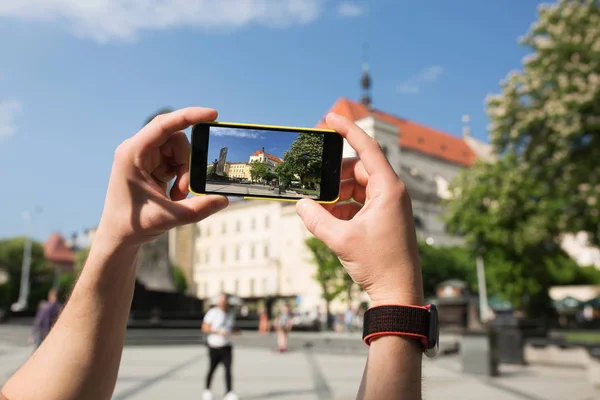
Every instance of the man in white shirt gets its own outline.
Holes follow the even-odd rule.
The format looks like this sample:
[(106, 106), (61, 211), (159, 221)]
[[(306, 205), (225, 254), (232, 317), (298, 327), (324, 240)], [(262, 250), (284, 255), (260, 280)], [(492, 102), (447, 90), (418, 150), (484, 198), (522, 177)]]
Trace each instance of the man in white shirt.
[(237, 396), (233, 393), (232, 388), (231, 366), (232, 362), (232, 344), (230, 339), (234, 323), (234, 318), (232, 314), (228, 313), (228, 296), (222, 293), (218, 298), (216, 307), (212, 307), (206, 314), (203, 320), (202, 331), (207, 334), (207, 343), (209, 354), (209, 370), (206, 379), (206, 384), (203, 396), (203, 400), (212, 400), (212, 394), (209, 390), (214, 372), (219, 363), (223, 363), (225, 370), (225, 380), (227, 392), (224, 400), (237, 400)]

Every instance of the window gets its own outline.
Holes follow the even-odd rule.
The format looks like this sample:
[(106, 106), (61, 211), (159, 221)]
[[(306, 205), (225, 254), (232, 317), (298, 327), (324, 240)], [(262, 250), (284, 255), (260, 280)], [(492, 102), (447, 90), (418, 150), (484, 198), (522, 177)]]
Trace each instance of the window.
[(224, 223), (223, 222), (222, 227), (221, 233), (224, 234), (226, 233), (226, 223)]
[(205, 263), (208, 264), (210, 260), (209, 253), (208, 249), (207, 251), (206, 249), (205, 258)]
[(221, 253), (221, 262), (224, 262), (226, 258), (226, 249), (224, 248), (222, 248)]
[(221, 293), (225, 291), (225, 284), (223, 280), (221, 280), (220, 285), (220, 291)]
[(267, 289), (268, 291), (267, 284), (267, 279), (265, 276), (262, 280), (262, 288), (263, 294), (267, 294)]
[(236, 232), (240, 232), (240, 221), (236, 221)]
[(268, 229), (270, 224), (270, 220), (268, 214), (265, 218), (265, 228), (267, 228)]
[(234, 286), (234, 294), (236, 295), (238, 294), (239, 286), (239, 280), (237, 279), (235, 279)]
[(424, 228), (424, 224), (420, 216), (416, 215), (414, 217), (414, 224), (416, 229), (422, 229)]
[(251, 221), (251, 230), (255, 230), (255, 220), (254, 217)]
[(250, 256), (251, 259), (254, 259), (255, 255), (255, 246), (253, 245), (251, 245), (251, 249)]
[(235, 249), (235, 260), (238, 261), (239, 261), (240, 255), (240, 247), (238, 244)]
[(251, 278), (249, 284), (249, 291), (250, 297), (253, 297), (254, 295), (254, 290), (255, 282), (254, 278)]
[(269, 257), (269, 248), (268, 244), (265, 244), (264, 249), (264, 257), (267, 258)]

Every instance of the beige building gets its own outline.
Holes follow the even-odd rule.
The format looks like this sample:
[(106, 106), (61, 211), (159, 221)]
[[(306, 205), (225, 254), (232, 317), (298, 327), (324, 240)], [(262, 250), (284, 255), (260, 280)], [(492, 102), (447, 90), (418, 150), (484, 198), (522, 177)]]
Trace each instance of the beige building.
[[(194, 275), (198, 298), (210, 298), (223, 291), (237, 295), (245, 299), (262, 299), (269, 296), (299, 300), (299, 307), (304, 310), (311, 310), (318, 305), (324, 310), (320, 287), (314, 279), (316, 268), (305, 242), (311, 236), (296, 213), (295, 204), (279, 202), (253, 201), (236, 201), (224, 210), (199, 223), (197, 231)], [(334, 311), (341, 311), (347, 308), (341, 299), (332, 305)]]
[(251, 179), (250, 168), (250, 164), (246, 162), (238, 162), (236, 163), (227, 163), (225, 167), (225, 172), (229, 178), (247, 179), (249, 180)]
[(278, 157), (271, 154), (266, 153), (263, 148), (262, 150), (258, 150), (250, 156), (249, 161), (250, 163), (255, 162), (260, 162), (265, 163), (270, 171), (273, 172), (275, 169), (283, 160)]

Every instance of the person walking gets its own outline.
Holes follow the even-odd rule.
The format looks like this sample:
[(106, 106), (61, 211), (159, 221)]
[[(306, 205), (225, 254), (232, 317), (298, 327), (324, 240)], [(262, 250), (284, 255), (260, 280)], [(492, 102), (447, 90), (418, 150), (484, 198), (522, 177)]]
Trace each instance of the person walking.
[(285, 302), (281, 310), (278, 315), (275, 322), (275, 326), (277, 330), (277, 346), (276, 351), (283, 352), (288, 351), (288, 335), (292, 328), (292, 318), (289, 305)]
[(33, 341), (36, 349), (40, 346), (42, 342), (47, 336), (58, 317), (62, 308), (62, 304), (58, 300), (58, 291), (55, 289), (51, 289), (48, 293), (47, 301), (41, 302), (38, 307), (32, 330), (32, 337), (29, 341)]
[(207, 334), (207, 343), (209, 358), (209, 368), (205, 382), (205, 389), (203, 393), (203, 400), (213, 400), (212, 393), (210, 389), (212, 381), (213, 375), (218, 365), (222, 363), (225, 369), (225, 379), (226, 391), (225, 400), (237, 400), (238, 398), (233, 391), (232, 386), (232, 375), (231, 371), (233, 354), (231, 338), (234, 322), (233, 314), (229, 313), (228, 298), (227, 294), (221, 294), (217, 301), (217, 305), (209, 310), (204, 317), (202, 327), (202, 331)]

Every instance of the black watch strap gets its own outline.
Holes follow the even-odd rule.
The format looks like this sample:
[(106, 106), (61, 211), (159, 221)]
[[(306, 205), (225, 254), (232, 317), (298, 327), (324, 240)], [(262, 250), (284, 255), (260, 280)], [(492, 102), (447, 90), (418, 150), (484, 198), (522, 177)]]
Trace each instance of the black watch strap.
[(396, 335), (412, 337), (420, 341), (428, 357), (437, 352), (439, 331), (438, 324), (437, 310), (434, 305), (420, 306), (398, 305), (387, 305), (369, 308), (365, 313), (363, 328), (363, 339), (366, 344), (370, 346), (371, 341), (376, 338), (382, 336)]

